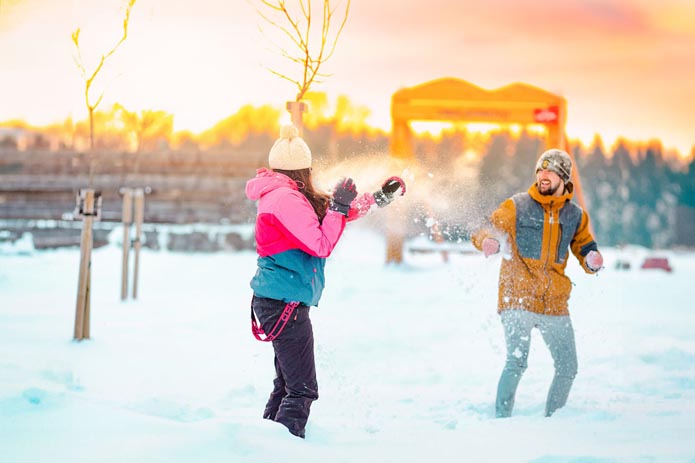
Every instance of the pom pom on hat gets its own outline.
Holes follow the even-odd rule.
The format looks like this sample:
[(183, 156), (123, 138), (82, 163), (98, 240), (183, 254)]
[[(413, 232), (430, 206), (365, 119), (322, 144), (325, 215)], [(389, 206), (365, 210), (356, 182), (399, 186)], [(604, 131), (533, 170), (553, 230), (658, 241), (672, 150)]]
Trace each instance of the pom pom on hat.
[(299, 137), (299, 132), (297, 128), (293, 125), (282, 125), (280, 131), (280, 138), (283, 139), (283, 138), (290, 139)]
[(281, 127), (280, 136), (275, 142), (270, 150), (268, 160), (270, 169), (293, 170), (307, 169), (311, 167), (312, 157), (309, 147), (299, 135), (298, 129), (293, 125), (286, 125)]

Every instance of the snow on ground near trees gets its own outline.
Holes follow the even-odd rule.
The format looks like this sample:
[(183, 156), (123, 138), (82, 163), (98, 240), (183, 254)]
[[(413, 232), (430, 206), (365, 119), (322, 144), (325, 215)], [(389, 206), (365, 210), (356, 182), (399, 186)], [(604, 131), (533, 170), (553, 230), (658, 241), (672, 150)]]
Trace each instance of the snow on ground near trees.
[[(20, 253), (15, 246), (0, 249), (0, 446), (3, 462), (207, 462), (414, 462), (455, 460), (477, 462), (695, 462), (695, 304), (694, 300), (695, 253), (666, 251), (674, 273), (639, 270), (642, 259), (653, 252), (641, 248), (603, 249), (607, 268), (598, 276), (585, 275), (573, 259), (567, 269), (575, 284), (570, 303), (579, 357), (579, 372), (567, 406), (550, 419), (543, 417), (545, 396), (552, 377), (552, 362), (539, 334), (534, 331), (528, 369), (519, 387), (514, 416), (504, 421), (492, 418), (496, 384), (504, 359), (503, 334), (495, 311), (499, 257), (485, 260), (480, 254), (450, 254), (448, 263), (438, 254), (407, 254), (404, 265), (384, 265), (385, 239), (358, 224), (352, 224), (326, 266), (327, 284), (319, 309), (312, 309), (320, 398), (313, 406), (305, 441), (292, 436), (280, 425), (260, 418), (273, 381), (272, 347), (256, 341), (250, 333), (249, 280), (255, 270), (255, 253), (246, 251), (209, 254), (191, 254), (144, 250), (141, 257), (140, 299), (120, 302), (121, 249), (116, 243), (94, 251), (92, 262), (92, 340), (72, 342), (79, 259), (78, 249)], [(614, 270), (616, 259), (631, 261), (632, 270)]]

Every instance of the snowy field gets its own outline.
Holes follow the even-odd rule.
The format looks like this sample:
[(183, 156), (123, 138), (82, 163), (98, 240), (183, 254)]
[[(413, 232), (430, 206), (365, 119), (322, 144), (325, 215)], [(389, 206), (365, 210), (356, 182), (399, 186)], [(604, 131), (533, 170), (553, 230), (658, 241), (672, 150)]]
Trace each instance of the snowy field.
[[(427, 462), (695, 462), (695, 253), (666, 251), (674, 272), (638, 269), (648, 249), (603, 249), (607, 268), (597, 276), (585, 275), (573, 259), (567, 269), (575, 284), (570, 304), (577, 341), (580, 371), (566, 407), (551, 418), (543, 418), (545, 397), (553, 374), (551, 359), (538, 333), (534, 331), (528, 369), (519, 387), (514, 417), (504, 420), (493, 419), (496, 384), (504, 361), (503, 333), (495, 310), (500, 257), (485, 260), (480, 254), (451, 254), (447, 263), (437, 254), (407, 254), (403, 266), (384, 265), (385, 240), (357, 222), (349, 225), (345, 236), (326, 266), (327, 284), (319, 309), (312, 309), (320, 398), (313, 406), (305, 441), (292, 436), (279, 424), (260, 419), (273, 380), (272, 347), (256, 341), (250, 333), (249, 280), (255, 270), (255, 252), (188, 254), (144, 250), (141, 256), (140, 299), (120, 302), (121, 248), (115, 243), (93, 252), (91, 341), (72, 342), (79, 258), (77, 249), (35, 252), (17, 247), (0, 249), (0, 459), (3, 463), (66, 462), (226, 463)], [(613, 267), (618, 258), (632, 262), (632, 270), (618, 271)]]

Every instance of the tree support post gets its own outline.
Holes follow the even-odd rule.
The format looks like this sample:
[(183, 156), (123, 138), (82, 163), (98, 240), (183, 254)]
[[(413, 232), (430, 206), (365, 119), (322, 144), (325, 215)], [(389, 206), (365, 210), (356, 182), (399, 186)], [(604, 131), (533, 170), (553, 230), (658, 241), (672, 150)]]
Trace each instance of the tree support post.
[(141, 187), (134, 190), (135, 227), (135, 237), (133, 241), (134, 251), (134, 261), (133, 282), (132, 295), (133, 299), (137, 299), (138, 292), (139, 267), (141, 244), (142, 226), (144, 219), (144, 198), (145, 192)]
[(74, 332), (74, 339), (80, 341), (84, 339), (89, 339), (90, 335), (91, 264), (91, 253), (93, 245), (93, 221), (100, 219), (101, 203), (101, 194), (91, 189), (81, 189), (76, 198), (76, 208), (74, 218), (82, 218), (83, 224), (80, 247), (81, 251), (79, 271)]
[(121, 289), (121, 301), (127, 300), (128, 292), (129, 257), (130, 245), (130, 227), (132, 223), (132, 201), (133, 191), (129, 188), (122, 188), (121, 192), (123, 196), (122, 217), (123, 227), (122, 262)]
[(303, 136), (303, 113), (306, 111), (307, 107), (305, 103), (300, 101), (288, 101), (286, 104), (286, 110), (290, 113), (292, 123), (298, 130), (300, 138)]

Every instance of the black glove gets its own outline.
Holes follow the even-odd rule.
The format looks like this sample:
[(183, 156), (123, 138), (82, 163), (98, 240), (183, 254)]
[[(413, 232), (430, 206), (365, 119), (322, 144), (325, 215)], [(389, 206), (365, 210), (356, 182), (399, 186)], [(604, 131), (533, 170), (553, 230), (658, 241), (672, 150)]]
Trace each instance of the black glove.
[(381, 189), (373, 193), (375, 201), (378, 207), (384, 207), (393, 201), (395, 193), (400, 190), (400, 196), (404, 195), (406, 190), (405, 183), (400, 177), (394, 176), (385, 181), (382, 186)]
[(357, 195), (357, 191), (356, 186), (351, 178), (343, 178), (335, 186), (332, 199), (328, 209), (336, 211), (346, 216), (349, 214), (350, 205)]

